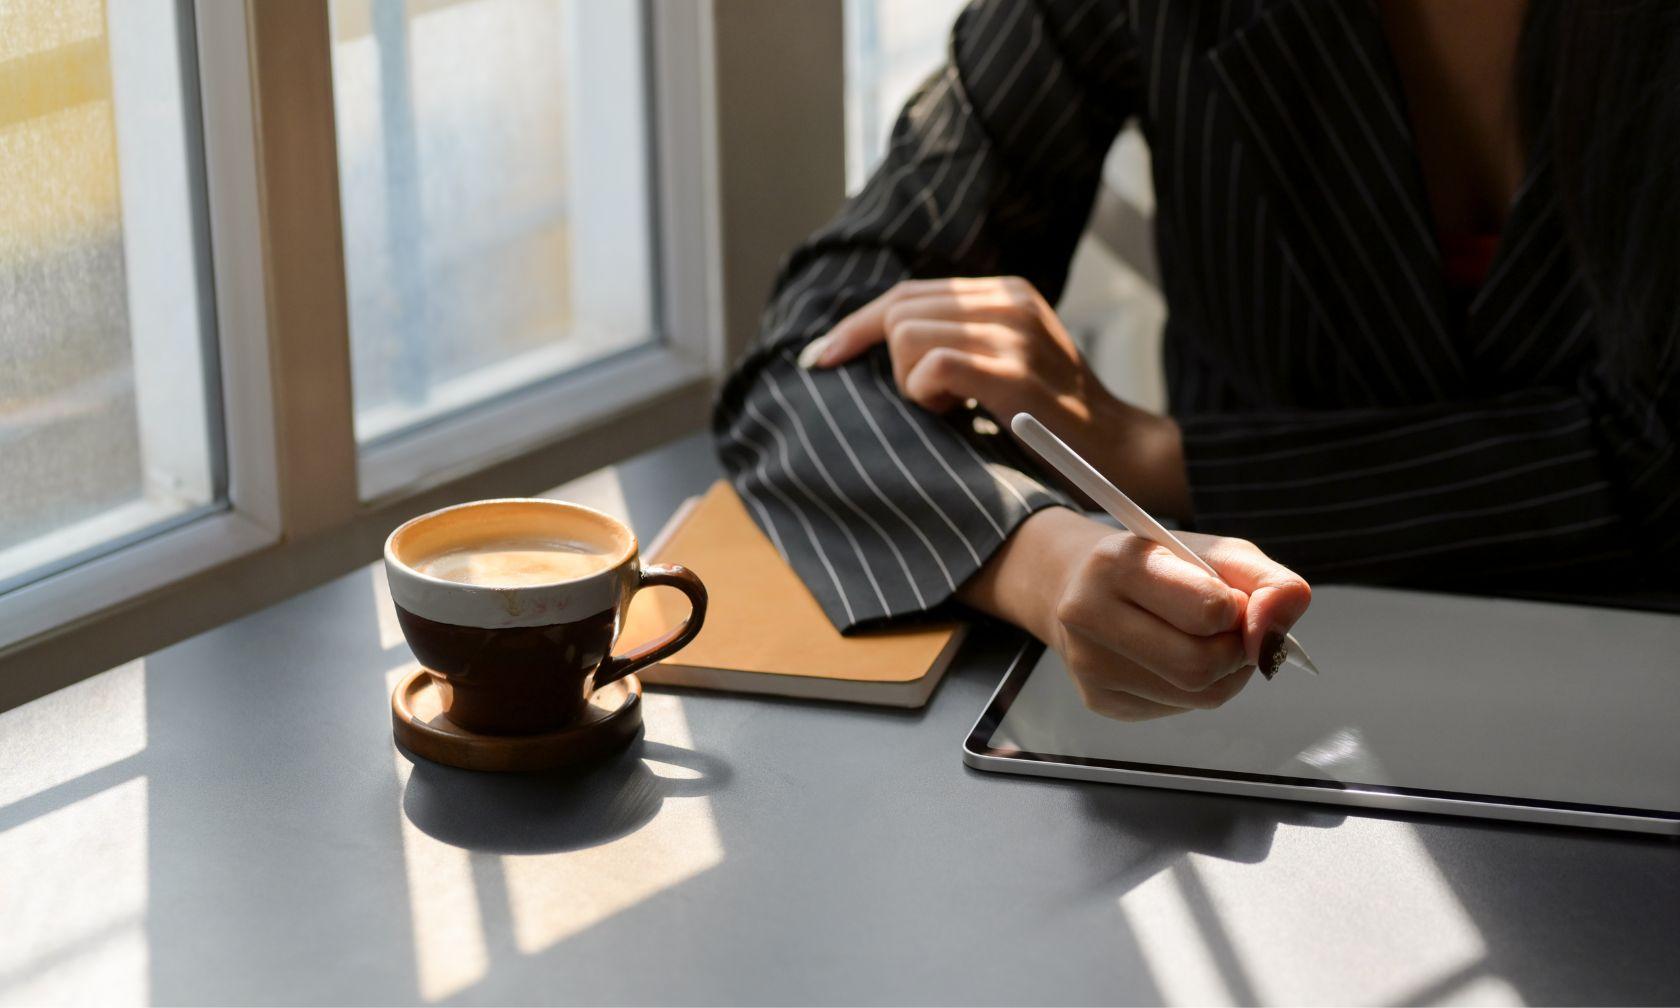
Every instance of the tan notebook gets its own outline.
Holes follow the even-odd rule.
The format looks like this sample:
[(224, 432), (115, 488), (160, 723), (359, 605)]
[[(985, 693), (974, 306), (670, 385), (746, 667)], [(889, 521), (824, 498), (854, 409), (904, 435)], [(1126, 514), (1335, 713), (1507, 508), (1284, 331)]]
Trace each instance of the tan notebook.
[[(707, 585), (710, 606), (702, 633), (677, 655), (638, 674), (650, 683), (908, 707), (924, 705), (956, 652), (965, 628), (960, 624), (943, 624), (842, 636), (831, 624), (813, 596), (758, 527), (730, 485), (721, 481), (680, 509), (645, 553), (643, 563), (676, 562), (691, 568)], [(687, 600), (674, 589), (659, 587), (642, 590), (633, 601), (617, 651), (660, 635), (687, 613)]]

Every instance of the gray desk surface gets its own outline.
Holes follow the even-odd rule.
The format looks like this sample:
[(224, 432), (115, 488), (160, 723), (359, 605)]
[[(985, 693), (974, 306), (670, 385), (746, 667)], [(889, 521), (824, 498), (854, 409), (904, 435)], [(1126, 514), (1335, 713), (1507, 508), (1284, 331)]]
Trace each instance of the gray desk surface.
[[(376, 568), (370, 568), (0, 716), (0, 1002), (1168, 1002), (1612, 1003), (1680, 1000), (1680, 845), (1667, 840), (1419, 817), (1348, 815), (1306, 806), (979, 774), (962, 766), (958, 747), (1000, 675), (973, 661), (955, 670), (924, 711), (911, 713), (700, 694), (649, 695), (646, 741), (581, 780), (493, 777), (409, 762), (389, 740), (387, 691), (410, 664)], [(695, 438), (563, 488), (563, 494), (628, 515), (645, 534), (714, 475), (709, 449)]]

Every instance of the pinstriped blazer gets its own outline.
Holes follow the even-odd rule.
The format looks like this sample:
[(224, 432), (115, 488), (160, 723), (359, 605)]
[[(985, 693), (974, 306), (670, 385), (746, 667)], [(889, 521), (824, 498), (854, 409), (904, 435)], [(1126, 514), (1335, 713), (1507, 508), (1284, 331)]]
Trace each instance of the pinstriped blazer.
[(1680, 415), (1673, 384), (1636, 387), (1604, 366), (1591, 302), (1564, 238), (1545, 143), (1537, 144), (1490, 274), (1464, 316), (1453, 318), (1398, 78), (1373, 6), (1336, 0), (1231, 0), (1189, 3), (1129, 0), (977, 0), (955, 23), (948, 62), (900, 115), (885, 160), (862, 191), (788, 260), (764, 317), (762, 337), (722, 389), (714, 420), (721, 459), (750, 510), (841, 629), (938, 607), (982, 564), (1026, 514), (1067, 499), (1010, 447), (974, 434), (966, 417), (933, 417), (896, 393), (884, 349), (832, 371), (804, 372), (794, 362), (800, 347), (901, 278), (1015, 273), (1055, 301), (1092, 205), (1104, 155), (1123, 124), (1139, 120), (1152, 152), (1162, 284), (1169, 311), (1163, 346), (1171, 410), (1182, 426), (1196, 527), (1250, 539), (1309, 578), (1509, 586), (1558, 577), (1614, 578), (1654, 564), (1673, 572), (1680, 547), (1680, 468), (1673, 453)]

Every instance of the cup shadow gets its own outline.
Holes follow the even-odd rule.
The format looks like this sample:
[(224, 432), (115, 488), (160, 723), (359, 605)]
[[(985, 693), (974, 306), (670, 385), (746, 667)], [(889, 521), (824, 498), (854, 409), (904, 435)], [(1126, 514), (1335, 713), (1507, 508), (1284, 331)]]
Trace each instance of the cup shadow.
[[(589, 767), (530, 773), (495, 773), (466, 770), (435, 763), (403, 750), (414, 767), (403, 794), (402, 810), (414, 827), (440, 842), (470, 850), (509, 854), (549, 853), (594, 847), (630, 834), (652, 820), (667, 797), (706, 796), (725, 786), (733, 774), (727, 764), (714, 757), (639, 737), (623, 750)], [(692, 778), (670, 778), (654, 773), (647, 761), (683, 767), (700, 775)]]

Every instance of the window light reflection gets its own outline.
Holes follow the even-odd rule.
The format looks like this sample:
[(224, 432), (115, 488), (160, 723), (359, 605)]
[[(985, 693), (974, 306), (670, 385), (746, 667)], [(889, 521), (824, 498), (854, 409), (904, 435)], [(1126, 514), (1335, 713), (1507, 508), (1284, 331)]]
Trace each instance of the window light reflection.
[[(1118, 905), (1165, 1002), (1172, 1004), (1408, 1003), (1415, 991), (1433, 991), (1454, 1002), (1472, 995), (1481, 1004), (1523, 1004), (1516, 989), (1483, 971), (1488, 951), (1481, 935), (1411, 825), (1387, 820), (1350, 818), (1334, 830), (1279, 824), (1269, 858), (1255, 866), (1192, 853), (1123, 896)], [(1311, 957), (1268, 955), (1277, 948), (1315, 949)], [(1380, 907), (1383, 926), (1372, 927), (1370, 912)]]
[[(723, 852), (709, 797), (701, 796), (666, 796), (653, 820), (622, 837), (594, 847), (555, 853), (502, 856), (516, 942), (520, 953), (535, 954), (682, 883), (723, 862)], [(648, 739), (684, 749), (692, 749), (692, 741), (679, 696), (645, 694), (644, 709)], [(689, 776), (683, 769), (653, 762), (654, 773), (672, 779)]]
[[(514, 955), (536, 955), (682, 883), (723, 862), (723, 851), (709, 797), (662, 794), (653, 817), (625, 834), (590, 847), (531, 854), (499, 854), (458, 848), (423, 832), (400, 810), (413, 768), (407, 755), (395, 754), (396, 792), (420, 998), (430, 1003), (458, 996), (487, 977), (496, 963)], [(643, 697), (647, 739), (674, 748), (691, 749), (692, 740), (680, 697), (648, 694)], [(673, 781), (693, 779), (694, 770), (663, 763), (644, 756), (652, 776)], [(406, 661), (386, 673), (390, 690), (415, 667)]]
[[(405, 656), (408, 652), (390, 593), (388, 580), (382, 564), (376, 564), (368, 569), (378, 629), (379, 646), (382, 651), (397, 649)], [(395, 680), (390, 686), (395, 689)]]
[[(82, 1003), (108, 1005), (149, 1001), (149, 948), (145, 923), (148, 898), (147, 779), (136, 775), (120, 783), (0, 831), (0, 894), (4, 894), (6, 937), (0, 941), (0, 1004)], [(51, 859), (38, 856), (44, 848), (55, 852)]]
[[(148, 781), (138, 770), (148, 739), (145, 698), (146, 667), (141, 659), (74, 684), (51, 695), (0, 714), (0, 876), (0, 905), (9, 924), (0, 943), (0, 1004), (115, 1003), (122, 996), (144, 1004), (149, 990), (149, 948), (145, 925), (148, 902)], [(85, 731), (84, 716), (90, 710), (99, 712), (100, 732)], [(51, 859), (38, 856), (45, 848), (55, 852)]]
[[(139, 755), (147, 746), (144, 660), (137, 660), (63, 688), (49, 697), (0, 713), (0, 802), (0, 816), (10, 804), (28, 799), (38, 799), (46, 792)], [(85, 711), (98, 710), (100, 732), (85, 731)], [(64, 745), (65, 738), (75, 738), (75, 745)]]
[[(430, 1003), (452, 996), (482, 979), (487, 974), (489, 959), (480, 908), (480, 899), (472, 875), (471, 852), (431, 839), (401, 812), (402, 796), (413, 768), (407, 756), (393, 747), (403, 859), (409, 900), (419, 995)], [(387, 688), (394, 690), (398, 682), (413, 670), (413, 663), (405, 663), (386, 673)]]

